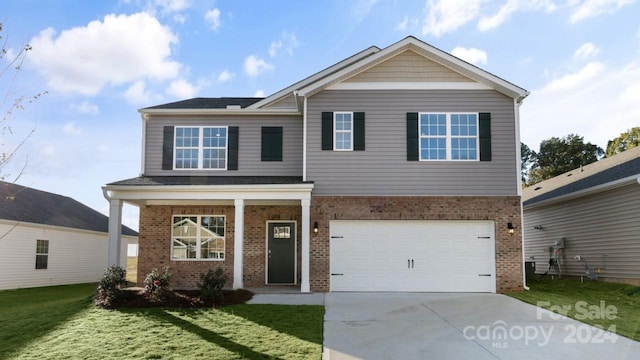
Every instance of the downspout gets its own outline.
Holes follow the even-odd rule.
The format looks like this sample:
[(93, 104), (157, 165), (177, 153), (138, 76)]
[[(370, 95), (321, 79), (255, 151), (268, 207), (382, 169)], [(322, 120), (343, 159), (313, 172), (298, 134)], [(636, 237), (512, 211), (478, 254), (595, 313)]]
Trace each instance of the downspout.
[(307, 99), (306, 95), (303, 99), (303, 182), (308, 180), (307, 179), (307, 124), (308, 120), (307, 115)]
[(103, 197), (110, 203), (112, 199), (111, 198), (109, 194), (108, 195), (108, 190), (103, 187)]
[(530, 290), (526, 282), (525, 255), (524, 236), (523, 219), (522, 188), (521, 169), (520, 126), (520, 122), (519, 109), (521, 105), (521, 101), (514, 99), (515, 132), (516, 144), (516, 164), (517, 186), (517, 194), (520, 198), (520, 224), (521, 242), (522, 262), (523, 286), (524, 290)]

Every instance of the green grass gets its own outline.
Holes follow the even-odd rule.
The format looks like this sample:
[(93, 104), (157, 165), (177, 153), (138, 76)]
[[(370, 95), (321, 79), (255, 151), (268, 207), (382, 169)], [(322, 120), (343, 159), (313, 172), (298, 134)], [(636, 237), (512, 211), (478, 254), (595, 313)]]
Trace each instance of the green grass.
[[(506, 294), (512, 297), (550, 310), (567, 316), (591, 325), (600, 326), (606, 330), (615, 324), (615, 332), (620, 335), (640, 341), (640, 288), (634, 286), (600, 281), (586, 281), (582, 284), (579, 280), (567, 279), (557, 279), (553, 280), (546, 278), (539, 281), (534, 281), (527, 283), (531, 290), (516, 293)], [(548, 301), (548, 305), (540, 303)]]
[(321, 359), (323, 306), (252, 305), (243, 304), (217, 309), (144, 309), (102, 310), (94, 307), (91, 298), (94, 289), (93, 285), (76, 285), (0, 292), (0, 359), (185, 359), (189, 358), (224, 359)]

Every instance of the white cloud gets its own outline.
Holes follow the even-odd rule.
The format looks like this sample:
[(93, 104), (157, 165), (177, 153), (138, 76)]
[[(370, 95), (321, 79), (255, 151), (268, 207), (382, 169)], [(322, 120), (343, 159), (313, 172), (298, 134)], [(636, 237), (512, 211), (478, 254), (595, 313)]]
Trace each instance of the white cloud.
[(214, 10), (207, 11), (205, 15), (205, 19), (210, 25), (213, 30), (215, 30), (219, 29), (221, 25), (220, 16), (220, 10), (216, 8), (212, 9)]
[(533, 11), (542, 10), (548, 13), (556, 10), (556, 6), (553, 0), (507, 0), (494, 15), (480, 18), (478, 25), (478, 29), (482, 31), (487, 31), (496, 28), (509, 19), (514, 12), (521, 11)]
[(190, 7), (190, 0), (154, 0), (153, 3), (155, 6), (160, 8), (165, 13), (179, 12), (180, 11), (185, 10)]
[(594, 57), (600, 52), (600, 49), (596, 47), (593, 43), (589, 42), (587, 42), (579, 47), (574, 53), (573, 58), (577, 60), (585, 60), (589, 58)]
[(591, 62), (578, 71), (578, 72), (567, 74), (559, 78), (553, 80), (544, 87), (543, 91), (550, 93), (565, 92), (575, 90), (589, 85), (605, 68), (602, 63), (595, 62)]
[(396, 30), (404, 31), (407, 30), (409, 22), (409, 20), (408, 16), (405, 16), (402, 21), (397, 24), (396, 26)]
[(98, 105), (91, 103), (87, 101), (84, 101), (80, 103), (73, 103), (69, 105), (69, 109), (75, 112), (86, 114), (94, 115), (98, 115), (99, 113), (99, 109)]
[(475, 48), (471, 48), (455, 47), (451, 52), (451, 54), (465, 61), (475, 65), (482, 64), (487, 64), (487, 55), (485, 51)]
[(175, 14), (173, 17), (173, 21), (180, 24), (184, 24), (187, 22), (188, 18), (188, 16), (184, 14)]
[(422, 31), (422, 35), (431, 35), (438, 37), (442, 35), (456, 30), (478, 16), (482, 0), (429, 0), (427, 7), (427, 14), (423, 22)]
[(273, 65), (267, 63), (262, 59), (254, 55), (250, 55), (245, 59), (244, 64), (244, 69), (246, 74), (251, 77), (255, 77), (264, 71), (268, 71), (273, 70)]
[(268, 51), (271, 58), (276, 57), (282, 48), (285, 52), (291, 56), (293, 55), (293, 50), (299, 47), (300, 43), (297, 39), (294, 33), (290, 33), (284, 30), (279, 39), (272, 41), (269, 47)]
[(265, 97), (265, 93), (264, 90), (258, 90), (254, 93), (253, 97)]
[(81, 134), (81, 130), (78, 128), (74, 122), (69, 122), (63, 126), (62, 130), (65, 134), (74, 135), (79, 135)]
[(624, 6), (632, 3), (636, 0), (572, 0), (568, 2), (571, 9), (571, 15), (570, 19), (571, 23), (576, 23), (580, 21), (607, 13), (612, 13)]
[(533, 90), (530, 96), (525, 100), (521, 109), (521, 131), (523, 142), (537, 150), (540, 141), (554, 136), (558, 137), (573, 133), (583, 136), (585, 140), (604, 148), (608, 141), (630, 128), (638, 125), (640, 117), (640, 109), (637, 105), (640, 93), (640, 64), (633, 61), (623, 67), (607, 68), (603, 64), (591, 63), (576, 72), (562, 75), (541, 88)]
[(94, 95), (107, 85), (120, 85), (144, 79), (164, 80), (176, 78), (182, 65), (170, 59), (172, 45), (178, 42), (177, 37), (166, 27), (161, 25), (157, 19), (146, 13), (138, 13), (131, 15), (106, 15), (103, 21), (92, 21), (86, 26), (64, 30), (56, 38), (54, 29), (50, 28), (44, 30), (29, 42), (33, 47), (33, 54), (26, 59), (47, 79), (49, 87), (61, 92)]
[(222, 83), (231, 81), (235, 76), (235, 74), (230, 72), (226, 70), (223, 70), (218, 76), (217, 81)]
[(145, 81), (139, 80), (130, 86), (126, 91), (124, 95), (127, 101), (132, 104), (137, 105), (147, 104), (151, 101), (151, 96), (150, 92), (146, 90)]
[(166, 93), (176, 98), (182, 99), (189, 98), (193, 98), (197, 92), (198, 88), (190, 83), (186, 80), (181, 78), (173, 81), (166, 90)]

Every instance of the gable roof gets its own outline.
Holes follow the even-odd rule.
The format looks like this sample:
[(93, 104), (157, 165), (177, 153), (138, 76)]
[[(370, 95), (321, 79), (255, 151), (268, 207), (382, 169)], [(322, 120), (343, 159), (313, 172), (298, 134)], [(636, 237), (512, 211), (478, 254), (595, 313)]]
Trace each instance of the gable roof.
[(636, 147), (611, 157), (603, 159), (593, 163), (541, 182), (523, 189), (522, 200), (525, 207), (537, 204), (560, 200), (570, 196), (576, 196), (590, 191), (637, 181), (640, 177), (640, 147)]
[[(11, 183), (0, 181), (0, 219), (30, 223), (40, 224), (87, 230), (108, 233), (108, 217), (89, 207), (71, 198)], [(131, 236), (138, 236), (137, 232), (123, 225), (121, 234)]]
[(160, 109), (225, 109), (228, 107), (238, 106), (241, 108), (245, 108), (265, 98), (259, 97), (232, 97), (210, 98), (200, 97), (189, 99), (145, 108), (141, 110)]

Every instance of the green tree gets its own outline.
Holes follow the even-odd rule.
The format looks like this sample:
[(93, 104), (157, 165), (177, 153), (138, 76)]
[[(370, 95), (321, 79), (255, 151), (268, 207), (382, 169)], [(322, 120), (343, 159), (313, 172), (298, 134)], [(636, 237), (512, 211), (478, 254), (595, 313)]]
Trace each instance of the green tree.
[(609, 157), (625, 151), (631, 149), (640, 145), (640, 127), (634, 127), (622, 133), (621, 132), (620, 136), (608, 141), (605, 157)]
[(527, 185), (531, 185), (567, 172), (599, 160), (603, 156), (604, 152), (602, 148), (590, 143), (585, 143), (583, 137), (575, 134), (570, 134), (562, 138), (553, 137), (549, 139), (542, 141), (531, 170), (528, 175)]
[(528, 175), (531, 168), (535, 161), (537, 155), (535, 151), (531, 150), (527, 145), (521, 142), (520, 146), (521, 148), (521, 175), (523, 187), (527, 183), (528, 179)]

